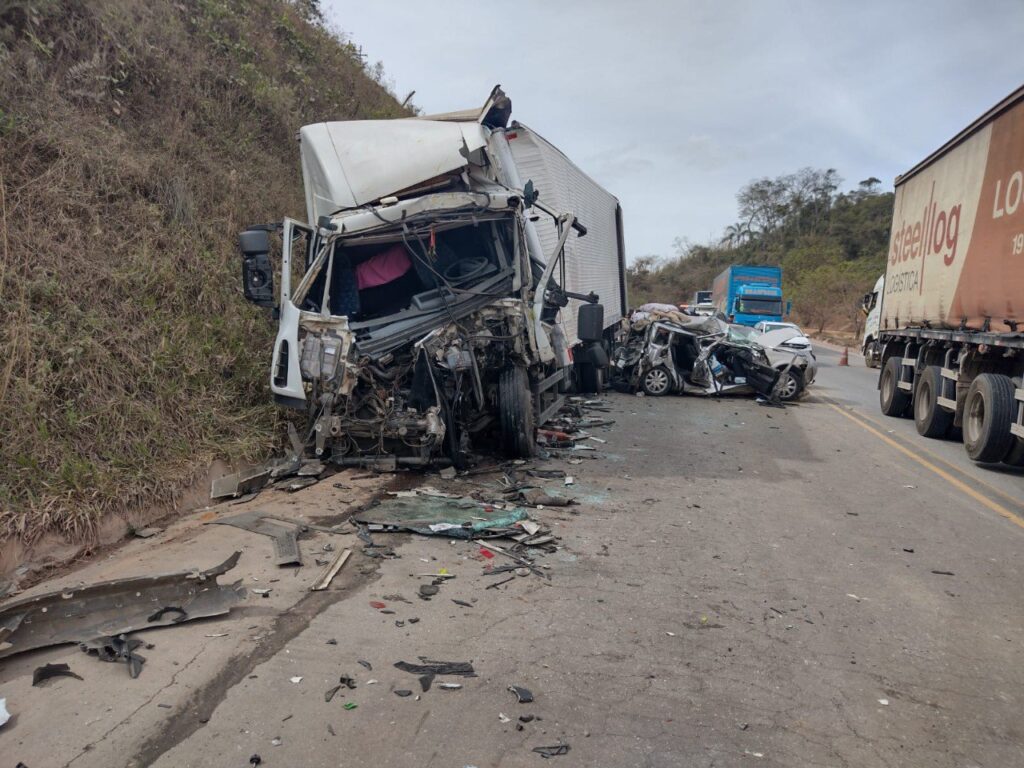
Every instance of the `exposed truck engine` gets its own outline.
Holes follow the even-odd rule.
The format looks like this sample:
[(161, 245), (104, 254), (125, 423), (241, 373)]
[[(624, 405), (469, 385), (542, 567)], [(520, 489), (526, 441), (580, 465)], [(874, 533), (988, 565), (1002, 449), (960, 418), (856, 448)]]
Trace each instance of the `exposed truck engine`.
[[(308, 413), (307, 447), (316, 455), (341, 465), (410, 466), (450, 462), (463, 465), (477, 448), (494, 445), (510, 455), (529, 456), (535, 452), (536, 428), (561, 407), (564, 392), (575, 386), (594, 389), (608, 363), (606, 348), (610, 326), (596, 292), (573, 292), (570, 241), (589, 235), (574, 212), (548, 207), (543, 189), (520, 177), (507, 138), (511, 101), (496, 87), (482, 109), (427, 118), (319, 123), (301, 128), (300, 143), (309, 225), (286, 218), (281, 224), (253, 227), (240, 234), (245, 298), (279, 313), (269, 384), (277, 402)], [(605, 246), (621, 256), (621, 218), (616, 201), (601, 227), (616, 239)], [(624, 293), (617, 261), (612, 263), (617, 321)], [(281, 233), (280, 266), (274, 269), (270, 234)], [(544, 245), (536, 230), (541, 220), (556, 236)], [(279, 293), (274, 292), (274, 271), (279, 273)], [(565, 318), (576, 320), (568, 334)]]

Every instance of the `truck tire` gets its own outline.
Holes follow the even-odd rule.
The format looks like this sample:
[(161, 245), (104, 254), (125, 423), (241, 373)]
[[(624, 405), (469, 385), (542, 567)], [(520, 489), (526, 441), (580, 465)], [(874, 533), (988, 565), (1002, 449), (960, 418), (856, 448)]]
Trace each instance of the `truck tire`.
[(886, 416), (901, 417), (905, 415), (911, 400), (910, 396), (897, 386), (900, 376), (901, 361), (898, 356), (888, 358), (881, 374), (879, 390), (881, 412)]
[(532, 458), (536, 452), (536, 421), (534, 411), (532, 394), (529, 387), (529, 378), (526, 368), (516, 366), (502, 371), (499, 380), (499, 414), (503, 448), (506, 453), (516, 458)]
[(1024, 467), (1024, 439), (1019, 438), (1015, 438), (1014, 443), (1007, 455), (1003, 460), (1005, 464), (1011, 467)]
[(880, 350), (878, 342), (874, 340), (871, 340), (864, 345), (862, 352), (866, 367), (873, 368), (880, 368), (879, 362)]
[(671, 391), (672, 381), (669, 371), (664, 366), (660, 366), (647, 371), (644, 375), (641, 381), (641, 388), (645, 394), (657, 397), (666, 395)]
[(972, 382), (965, 399), (963, 421), (963, 439), (966, 452), (971, 459), (978, 462), (992, 463), (1004, 460), (1013, 448), (1014, 437), (1010, 430), (1015, 411), (1014, 388), (1012, 381), (1007, 375), (984, 373), (977, 376)]
[(579, 363), (577, 369), (579, 389), (581, 393), (593, 393), (598, 395), (602, 394), (604, 387), (604, 370), (601, 368), (591, 363)]
[(942, 383), (941, 370), (939, 366), (932, 365), (926, 367), (919, 378), (913, 400), (913, 412), (916, 429), (920, 435), (931, 438), (939, 438), (946, 435), (954, 419), (954, 413), (941, 407), (937, 402)]

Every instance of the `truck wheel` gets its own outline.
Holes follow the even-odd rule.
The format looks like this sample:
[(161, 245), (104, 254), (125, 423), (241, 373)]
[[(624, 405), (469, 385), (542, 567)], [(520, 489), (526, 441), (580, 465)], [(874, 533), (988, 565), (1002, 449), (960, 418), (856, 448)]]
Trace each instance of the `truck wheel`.
[(866, 367), (872, 368), (876, 368), (880, 367), (879, 362), (879, 346), (877, 341), (872, 340), (867, 343), (864, 348), (863, 353)]
[(937, 401), (942, 381), (941, 367), (932, 365), (926, 367), (919, 379), (913, 401), (913, 409), (915, 425), (919, 434), (931, 438), (937, 438), (945, 436), (953, 421), (955, 414), (939, 406)]
[(671, 388), (671, 377), (668, 370), (664, 366), (659, 366), (648, 371), (644, 376), (641, 382), (641, 388), (645, 394), (652, 396), (662, 396), (668, 394)]
[(1003, 461), (1006, 465), (1013, 467), (1024, 467), (1024, 439), (1019, 438), (1015, 438), (1014, 444)]
[(499, 412), (503, 448), (510, 455), (520, 458), (532, 458), (536, 451), (536, 423), (527, 369), (517, 366), (502, 371), (499, 380)]
[(603, 369), (590, 363), (580, 363), (578, 366), (578, 380), (581, 393), (592, 393), (600, 395), (603, 391), (604, 383)]
[(971, 384), (965, 400), (963, 420), (963, 439), (967, 454), (973, 461), (990, 463), (1002, 461), (1010, 452), (1015, 439), (1009, 428), (1015, 413), (1014, 386), (1012, 380), (1006, 375), (985, 373), (977, 376)]
[(881, 374), (880, 385), (880, 405), (882, 413), (887, 416), (899, 417), (904, 416), (910, 403), (910, 396), (898, 387), (901, 364), (899, 357), (891, 357), (887, 361)]

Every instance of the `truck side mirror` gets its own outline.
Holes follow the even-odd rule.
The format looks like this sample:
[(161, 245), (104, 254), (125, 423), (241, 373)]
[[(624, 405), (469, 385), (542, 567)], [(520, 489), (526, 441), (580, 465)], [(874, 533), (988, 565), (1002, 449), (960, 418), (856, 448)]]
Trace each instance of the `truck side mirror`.
[(591, 342), (601, 341), (603, 337), (603, 305), (596, 303), (587, 303), (579, 306), (577, 318), (577, 336), (580, 341)]
[(270, 244), (269, 233), (264, 229), (250, 229), (239, 234), (239, 245), (242, 255), (242, 273), (244, 298), (261, 307), (273, 308), (275, 304), (272, 266), (269, 258)]

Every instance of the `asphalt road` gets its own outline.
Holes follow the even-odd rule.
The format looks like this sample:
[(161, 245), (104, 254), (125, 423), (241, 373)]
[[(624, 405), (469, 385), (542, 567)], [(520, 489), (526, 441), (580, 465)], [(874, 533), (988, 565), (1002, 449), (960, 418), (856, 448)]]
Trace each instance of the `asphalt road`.
[[(808, 399), (781, 411), (741, 399), (607, 397), (616, 425), (595, 433), (607, 442), (579, 465), (556, 459), (538, 466), (567, 470), (575, 484), (545, 479), (544, 485), (578, 499), (578, 506), (532, 512), (561, 538), (562, 549), (538, 559), (547, 577), (519, 576), (497, 588), (478, 544), (399, 534), (376, 539), (394, 546), (398, 559), (354, 558), (335, 587), (316, 601), (300, 596), (319, 568), (279, 578), (275, 594), (225, 618), (146, 633), (158, 646), (138, 681), (69, 650), (21, 657), (15, 667), (0, 667), (0, 689), (19, 719), (0, 730), (0, 755), (30, 766), (245, 767), (254, 753), (268, 766), (508, 767), (546, 764), (533, 748), (566, 744), (571, 751), (551, 759), (556, 766), (920, 766), (957, 768), (1024, 765), (1024, 735), (1019, 722), (1024, 688), (1023, 516), (998, 489), (1024, 489), (1024, 477), (999, 474), (998, 481), (965, 482), (970, 466), (954, 468), (917, 455), (912, 422), (889, 424), (871, 410), (873, 377), (867, 370), (833, 368), (824, 352), (819, 380)], [(238, 575), (248, 578), (267, 558), (267, 540), (220, 526), (173, 531), (163, 551), (187, 543), (190, 554), (212, 546), (204, 536), (247, 536)], [(418, 660), (472, 661), (478, 677), (439, 677), (427, 692), (394, 662)], [(286, 498), (280, 506), (311, 518), (345, 507), (328, 482)], [(44, 660), (68, 660), (86, 681), (63, 678), (33, 689), (24, 680)], [(455, 481), (427, 480), (452, 492), (493, 494), (500, 475), (480, 475)], [(423, 572), (455, 575), (430, 602), (416, 596)], [(324, 701), (341, 674), (355, 678), (357, 687)], [(65, 706), (57, 739), (48, 732), (53, 707)], [(517, 704), (509, 685), (528, 687), (535, 702)], [(319, 535), (302, 546), (309, 552), (327, 539)], [(236, 539), (213, 542), (221, 549), (238, 546)]]

